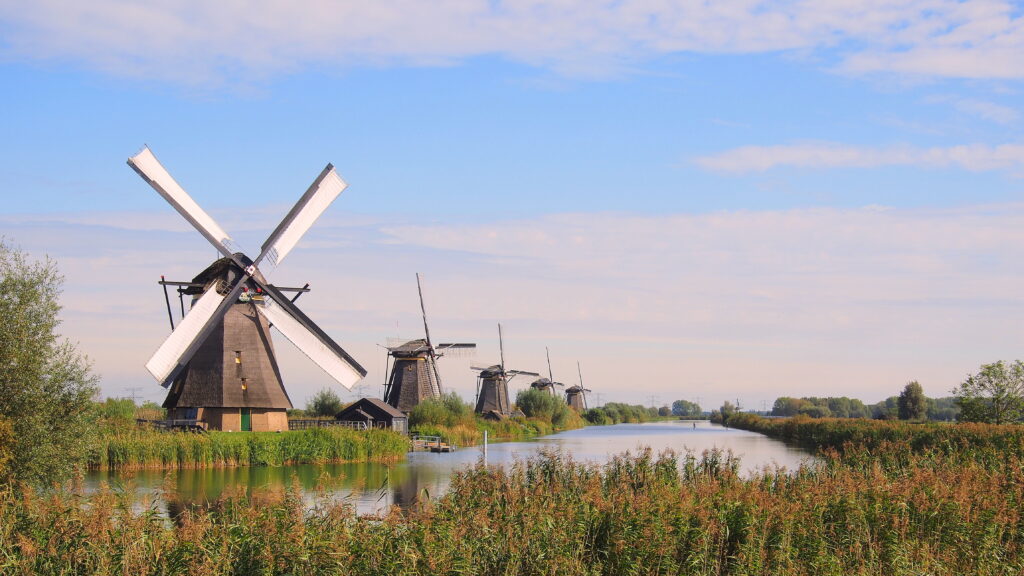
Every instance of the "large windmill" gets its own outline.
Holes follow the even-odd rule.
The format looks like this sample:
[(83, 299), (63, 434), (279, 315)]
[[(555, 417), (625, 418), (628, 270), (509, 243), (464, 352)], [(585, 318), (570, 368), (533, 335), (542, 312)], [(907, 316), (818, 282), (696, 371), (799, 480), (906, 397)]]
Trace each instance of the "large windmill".
[(282, 289), (268, 282), (258, 267), (266, 262), (275, 268), (291, 251), (316, 220), (347, 186), (329, 163), (269, 237), (254, 260), (237, 250), (231, 238), (173, 179), (148, 148), (144, 148), (127, 163), (162, 196), (223, 255), (188, 283), (177, 283), (181, 293), (193, 296), (190, 310), (146, 364), (147, 369), (169, 392), (164, 404), (171, 418), (203, 421), (211, 429), (238, 430), (287, 430), (286, 410), (293, 407), (283, 387), (269, 332), (271, 325), (338, 382), (349, 388), (367, 374), (363, 368), (286, 297)]
[(579, 362), (577, 362), (580, 380), (580, 384), (570, 387), (565, 390), (566, 402), (570, 407), (581, 413), (587, 409), (586, 394), (592, 390), (584, 388), (583, 383), (582, 375)]
[(479, 372), (477, 378), (476, 406), (475, 411), (479, 414), (506, 417), (512, 413), (508, 392), (508, 382), (516, 376), (520, 375), (539, 376), (540, 373), (516, 370), (506, 370), (503, 347), (502, 327), (498, 323), (500, 358), (500, 364), (485, 367), (470, 367)]
[(465, 352), (476, 348), (476, 343), (441, 343), (434, 347), (431, 342), (420, 279), (418, 272), (416, 277), (423, 321), (425, 338), (407, 341), (399, 345), (387, 347), (388, 356), (393, 362), (384, 393), (385, 402), (403, 412), (408, 413), (418, 404), (427, 398), (439, 398), (443, 392), (440, 375), (437, 368), (437, 359), (452, 351)]
[(539, 378), (530, 384), (531, 388), (544, 392), (546, 392), (554, 396), (558, 396), (556, 389), (557, 386), (565, 386), (563, 383), (554, 381), (553, 376), (550, 359), (550, 353), (548, 348), (545, 347), (549, 372), (549, 377), (545, 378)]

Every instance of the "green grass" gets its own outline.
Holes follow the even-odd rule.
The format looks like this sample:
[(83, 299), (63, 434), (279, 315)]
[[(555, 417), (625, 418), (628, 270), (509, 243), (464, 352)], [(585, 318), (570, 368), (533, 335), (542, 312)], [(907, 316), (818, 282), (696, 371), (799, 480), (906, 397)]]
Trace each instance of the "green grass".
[(342, 428), (318, 428), (303, 431), (275, 432), (212, 432), (205, 434), (182, 432), (166, 432), (140, 429), (104, 435), (90, 454), (89, 465), (91, 469), (194, 468), (225, 466), (277, 466), (293, 464), (364, 461), (377, 460), (384, 461), (401, 459), (408, 450), (408, 440), (404, 435), (382, 430), (358, 431)]

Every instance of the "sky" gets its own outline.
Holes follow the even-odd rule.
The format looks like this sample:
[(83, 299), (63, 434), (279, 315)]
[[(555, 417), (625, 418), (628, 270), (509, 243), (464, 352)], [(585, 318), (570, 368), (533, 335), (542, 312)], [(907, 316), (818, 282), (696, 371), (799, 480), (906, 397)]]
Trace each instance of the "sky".
[(794, 1), (571, 0), (506, 2), (491, 0), (246, 2), (0, 0), (0, 199), (0, 235), (36, 258), (52, 257), (65, 275), (62, 333), (91, 358), (105, 396), (161, 401), (164, 393), (143, 366), (170, 330), (158, 278), (189, 279), (216, 258), (212, 247), (124, 163), (146, 144), (181, 184), (240, 244), (254, 251), (329, 161), (350, 185), (270, 279), (281, 285), (312, 284), (298, 304), (370, 372), (356, 390), (342, 390), (280, 337), (276, 341), (286, 387), (299, 408), (315, 391), (331, 386), (346, 399), (381, 394), (388, 339), (422, 336), (414, 273), (420, 272), (433, 340), (478, 342), (476, 357), (441, 359), (443, 385), (471, 400), (476, 379), (468, 366), (498, 361), (497, 322), (504, 326), (507, 367), (546, 373), (545, 347), (550, 349), (554, 379), (592, 388), (591, 402), (666, 403), (685, 398), (713, 409), (726, 400), (760, 410), (780, 396), (849, 396), (876, 403), (917, 379), (929, 396), (943, 396), (982, 364), (1019, 358), (1024, 337), (1024, 138), (1024, 15), (1019, 4), (988, 0)]

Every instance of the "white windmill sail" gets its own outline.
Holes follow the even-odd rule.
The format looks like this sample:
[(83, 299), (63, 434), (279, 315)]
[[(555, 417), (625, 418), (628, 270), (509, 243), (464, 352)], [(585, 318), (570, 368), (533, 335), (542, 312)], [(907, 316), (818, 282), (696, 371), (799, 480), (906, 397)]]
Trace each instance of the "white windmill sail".
[(228, 233), (216, 223), (214, 219), (201, 208), (165, 169), (148, 147), (144, 147), (139, 153), (128, 159), (128, 164), (134, 169), (187, 220), (223, 254), (229, 257), (238, 250)]
[(266, 295), (261, 305), (257, 305), (257, 310), (264, 316), (290, 341), (302, 352), (331, 376), (345, 387), (351, 389), (364, 375), (357, 366), (353, 366), (345, 357), (335, 351), (318, 335), (294, 318), (291, 313), (275, 302), (270, 295)]
[(157, 350), (146, 364), (147, 370), (165, 387), (170, 384), (178, 368), (186, 363), (188, 359), (184, 357), (193, 343), (203, 332), (207, 324), (217, 312), (226, 297), (218, 292), (215, 288), (210, 288), (195, 302), (190, 311)]
[(257, 265), (263, 258), (275, 268), (286, 257), (302, 237), (329, 206), (342, 192), (348, 185), (337, 173), (332, 165), (328, 164), (304, 195), (270, 236), (262, 248), (262, 253), (256, 261)]

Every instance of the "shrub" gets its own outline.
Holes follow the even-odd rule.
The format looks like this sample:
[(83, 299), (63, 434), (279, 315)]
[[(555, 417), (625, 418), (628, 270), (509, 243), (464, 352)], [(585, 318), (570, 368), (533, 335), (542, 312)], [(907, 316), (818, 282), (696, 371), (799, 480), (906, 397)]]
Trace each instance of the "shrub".
[(440, 426), (453, 427), (461, 424), (473, 427), (475, 419), (472, 407), (466, 403), (454, 392), (450, 392), (437, 399), (427, 399), (415, 406), (409, 415), (409, 422), (410, 428), (419, 428), (427, 426)]
[(324, 388), (315, 394), (308, 403), (305, 411), (314, 417), (323, 417), (332, 418), (343, 409), (343, 404), (339, 396), (332, 389)]

